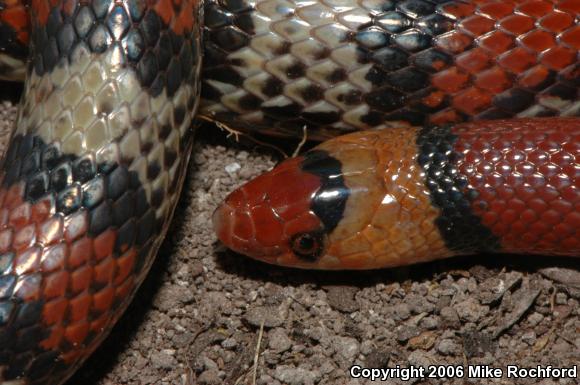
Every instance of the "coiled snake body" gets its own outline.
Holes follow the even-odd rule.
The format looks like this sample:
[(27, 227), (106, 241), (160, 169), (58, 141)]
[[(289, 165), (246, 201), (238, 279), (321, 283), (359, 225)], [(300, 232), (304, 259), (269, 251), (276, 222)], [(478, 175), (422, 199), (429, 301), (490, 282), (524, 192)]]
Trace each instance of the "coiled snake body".
[[(374, 130), (339, 138), (302, 157), (290, 160), (279, 169), (232, 195), (214, 216), (219, 237), (234, 249), (274, 263), (323, 268), (362, 268), (394, 265), (484, 249), (578, 255), (579, 247), (580, 102), (578, 97), (580, 32), (578, 0), (529, 1), (341, 0), (300, 1), (280, 0), (209, 0), (203, 5), (191, 0), (34, 0), (25, 4), (17, 0), (0, 0), (0, 77), (26, 80), (18, 120), (3, 166), (0, 199), (0, 384), (54, 384), (63, 383), (108, 334), (147, 272), (171, 218), (180, 189), (191, 146), (190, 124), (202, 93), (198, 116), (241, 129), (288, 136), (302, 136), (304, 127), (312, 140), (365, 129)], [(519, 118), (523, 120), (452, 125), (460, 121)], [(406, 125), (439, 127), (430, 129), (400, 128)]]

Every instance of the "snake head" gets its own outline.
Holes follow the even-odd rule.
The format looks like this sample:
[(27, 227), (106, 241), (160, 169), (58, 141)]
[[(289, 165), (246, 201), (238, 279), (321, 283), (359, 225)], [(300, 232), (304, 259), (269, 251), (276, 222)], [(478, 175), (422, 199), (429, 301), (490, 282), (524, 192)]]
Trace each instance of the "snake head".
[[(311, 267), (324, 253), (327, 233), (334, 225), (344, 207), (345, 188), (341, 183), (340, 169), (335, 167), (333, 160), (322, 152), (311, 152), (304, 156), (288, 159), (271, 171), (256, 178), (230, 194), (214, 213), (213, 221), (216, 232), (220, 240), (231, 249), (242, 254), (270, 263), (288, 266)], [(327, 215), (321, 215), (323, 210)]]

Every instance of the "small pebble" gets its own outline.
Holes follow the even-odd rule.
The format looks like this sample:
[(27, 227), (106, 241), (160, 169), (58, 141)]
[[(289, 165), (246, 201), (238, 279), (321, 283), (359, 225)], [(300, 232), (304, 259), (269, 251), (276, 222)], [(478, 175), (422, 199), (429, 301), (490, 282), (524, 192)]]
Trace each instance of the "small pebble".
[(225, 170), (228, 174), (232, 174), (241, 169), (241, 165), (239, 163), (235, 162), (233, 163), (231, 163), (225, 166)]
[(217, 385), (222, 384), (222, 380), (220, 379), (219, 374), (217, 370), (211, 369), (212, 370), (207, 370), (201, 373), (197, 378), (197, 382), (201, 385)]
[(262, 307), (255, 307), (248, 310), (245, 315), (244, 318), (248, 323), (256, 327), (260, 327), (263, 323), (264, 327), (270, 328), (282, 325), (285, 319), (287, 312), (283, 307), (279, 306), (266, 306)]
[(439, 352), (445, 355), (455, 355), (459, 350), (459, 345), (452, 340), (450, 339), (443, 339), (437, 343), (436, 348)]
[(458, 317), (457, 311), (452, 307), (449, 306), (442, 308), (440, 312), (441, 317), (446, 324), (453, 327), (458, 327), (460, 324), (459, 315)]
[(238, 347), (238, 342), (233, 338), (228, 338), (223, 341), (222, 340), (221, 346), (226, 349), (234, 349), (237, 345)]
[(356, 339), (349, 337), (336, 337), (333, 344), (338, 355), (347, 361), (351, 361), (359, 354), (360, 350), (360, 345)]
[(559, 305), (566, 305), (567, 303), (567, 295), (564, 293), (560, 292), (556, 294), (556, 296), (555, 303)]
[(409, 318), (411, 314), (411, 311), (409, 305), (405, 303), (401, 303), (403, 304), (396, 305), (393, 310), (395, 315), (401, 320), (405, 320)]
[(521, 338), (523, 339), (521, 340), (525, 342), (529, 345), (533, 345), (535, 343), (536, 339), (536, 333), (533, 331), (529, 331), (525, 333), (524, 333)]
[(528, 321), (531, 327), (538, 325), (544, 318), (544, 317), (542, 314), (535, 312), (528, 317)]
[(268, 345), (269, 349), (277, 353), (281, 353), (288, 350), (292, 347), (292, 342), (288, 336), (285, 330), (280, 328), (275, 328), (268, 333), (268, 341), (269, 339)]
[(276, 367), (274, 375), (277, 379), (283, 383), (290, 385), (312, 385), (316, 383), (321, 376), (320, 370), (307, 370), (302, 368), (298, 368), (291, 366), (285, 365), (281, 365)]
[(488, 313), (490, 307), (480, 305), (479, 301), (475, 298), (471, 297), (464, 301), (457, 304), (454, 307), (460, 319), (476, 323), (484, 316)]
[(168, 370), (173, 368), (176, 366), (177, 362), (174, 356), (169, 354), (165, 351), (154, 351), (150, 357), (152, 364), (157, 368), (164, 369)]

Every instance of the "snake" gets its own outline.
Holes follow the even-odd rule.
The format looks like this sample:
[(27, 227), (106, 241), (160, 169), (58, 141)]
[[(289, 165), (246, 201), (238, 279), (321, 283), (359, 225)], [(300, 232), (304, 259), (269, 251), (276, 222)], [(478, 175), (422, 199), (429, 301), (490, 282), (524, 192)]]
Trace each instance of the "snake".
[(344, 269), (387, 267), (485, 250), (575, 256), (579, 250), (580, 99), (579, 93), (580, 4), (579, 0), (205, 0), (0, 0), (0, 79), (24, 82), (18, 115), (0, 173), (0, 385), (63, 384), (104, 339), (131, 300), (150, 267), (169, 224), (182, 187), (193, 140), (192, 120), (211, 121), (226, 129), (274, 136), (329, 140), (309, 152), (281, 163), (276, 169), (233, 192), (214, 213), (213, 221), (218, 237), (233, 250), (267, 262), (305, 268)]

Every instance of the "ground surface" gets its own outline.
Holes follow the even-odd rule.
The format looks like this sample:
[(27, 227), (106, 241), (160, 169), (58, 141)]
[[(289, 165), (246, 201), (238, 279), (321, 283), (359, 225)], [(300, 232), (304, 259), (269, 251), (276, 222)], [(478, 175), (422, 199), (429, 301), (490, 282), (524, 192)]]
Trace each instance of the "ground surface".
[[(148, 278), (134, 301), (109, 338), (69, 383), (86, 385), (117, 384), (253, 384), (254, 360), (259, 340), (259, 356), (255, 383), (263, 385), (364, 384), (368, 382), (348, 378), (348, 369), (354, 364), (370, 367), (389, 367), (413, 365), (466, 365), (485, 364), (503, 368), (507, 365), (568, 367), (580, 364), (580, 273), (578, 261), (546, 258), (482, 256), (449, 260), (412, 267), (362, 273), (330, 273), (291, 270), (264, 265), (227, 252), (220, 248), (210, 226), (211, 213), (221, 199), (244, 181), (273, 165), (275, 159), (267, 151), (228, 142), (216, 129), (205, 129), (200, 132), (184, 190), (173, 225)], [(524, 379), (468, 380), (464, 379), (433, 380), (392, 380), (375, 384), (577, 384), (579, 380), (536, 380)], [(0, 83), (0, 98), (0, 132), (4, 139), (15, 115), (13, 90)], [(264, 324), (263, 335), (259, 339), (260, 324)]]

